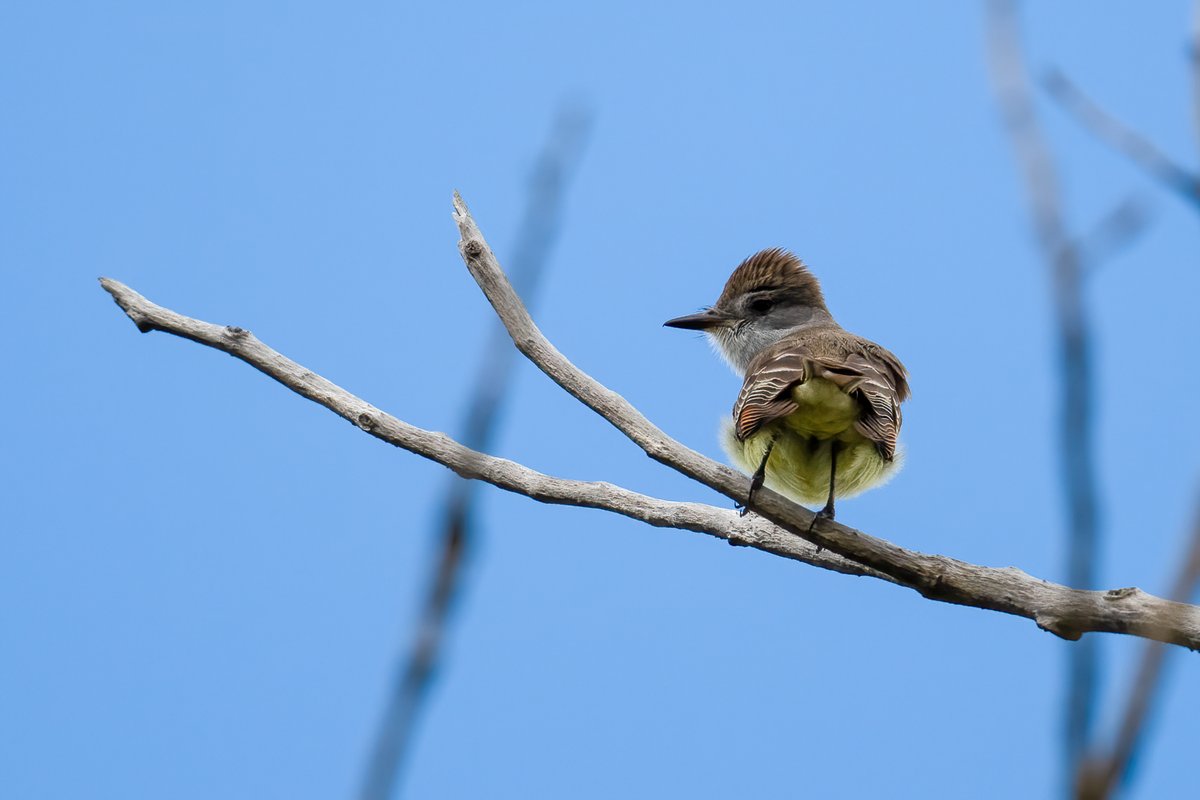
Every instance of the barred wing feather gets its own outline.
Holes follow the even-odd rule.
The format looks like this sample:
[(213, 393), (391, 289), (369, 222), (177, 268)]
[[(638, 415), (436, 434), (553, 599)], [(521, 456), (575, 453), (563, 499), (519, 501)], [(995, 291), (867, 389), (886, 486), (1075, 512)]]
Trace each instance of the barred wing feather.
[(894, 458), (901, 421), (900, 403), (908, 397), (909, 392), (904, 368), (892, 353), (861, 339), (861, 347), (841, 357), (814, 357), (810, 350), (796, 342), (784, 343), (763, 353), (751, 366), (733, 410), (736, 437), (743, 442), (764, 425), (794, 413), (799, 407), (792, 399), (792, 388), (810, 379), (821, 378), (831, 382), (858, 401), (860, 409), (854, 428), (874, 444), (886, 460)]

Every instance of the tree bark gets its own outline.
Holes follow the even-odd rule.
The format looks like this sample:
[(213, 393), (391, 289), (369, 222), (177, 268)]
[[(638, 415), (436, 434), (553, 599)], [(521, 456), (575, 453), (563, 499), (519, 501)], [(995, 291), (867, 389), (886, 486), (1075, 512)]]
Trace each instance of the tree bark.
[[(830, 520), (814, 519), (814, 513), (765, 488), (756, 492), (752, 515), (741, 517), (731, 510), (704, 504), (676, 502), (643, 495), (609, 483), (569, 480), (546, 475), (514, 462), (470, 450), (444, 434), (420, 429), (389, 415), (263, 344), (247, 330), (194, 320), (157, 305), (115, 280), (104, 278), (100, 282), (141, 331), (164, 331), (220, 350), (242, 360), (301, 395), (330, 409), (372, 436), (445, 465), (463, 477), (478, 479), (543, 502), (603, 509), (659, 526), (705, 533), (742, 545), (842, 573), (880, 578), (912, 589), (930, 599), (1017, 615), (1062, 638), (1074, 640), (1088, 632), (1124, 633), (1200, 650), (1200, 607), (1166, 600), (1132, 588), (1098, 591), (1074, 589), (1035, 578), (1014, 567), (992, 568), (909, 550)], [(615, 426), (653, 458), (738, 502), (746, 499), (749, 478), (694, 451), (665, 435), (622, 397), (579, 370), (545, 339), (513, 290), (461, 198), (456, 194), (454, 200), (462, 257), (521, 352), (563, 388)]]

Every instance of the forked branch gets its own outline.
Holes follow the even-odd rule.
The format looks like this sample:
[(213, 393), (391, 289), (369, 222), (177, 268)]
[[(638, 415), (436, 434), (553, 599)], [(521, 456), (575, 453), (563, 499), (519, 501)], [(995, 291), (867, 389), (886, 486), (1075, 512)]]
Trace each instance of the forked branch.
[[(927, 598), (1022, 616), (1064, 639), (1077, 639), (1086, 632), (1126, 633), (1200, 650), (1200, 607), (1164, 600), (1133, 588), (1104, 591), (1079, 590), (1039, 580), (1015, 568), (991, 568), (909, 550), (832, 521), (818, 521), (809, 533), (814, 514), (766, 488), (755, 495), (754, 514), (741, 519), (730, 510), (705, 504), (673, 502), (639, 494), (609, 483), (575, 481), (544, 475), (517, 463), (472, 451), (445, 435), (414, 427), (380, 410), (275, 351), (241, 328), (225, 327), (185, 317), (153, 303), (117, 281), (102, 279), (103, 286), (143, 332), (158, 330), (178, 335), (238, 357), (306, 398), (323, 405), (375, 437), (445, 465), (464, 477), (479, 479), (543, 502), (604, 509), (659, 526), (706, 533), (746, 546), (840, 572), (884, 579), (916, 590)], [(670, 439), (623, 398), (578, 369), (545, 339), (513, 290), (461, 198), (455, 195), (455, 218), (461, 232), (460, 250), (468, 267), (522, 353), (563, 388), (609, 421), (653, 458), (734, 500), (745, 499), (750, 479)]]

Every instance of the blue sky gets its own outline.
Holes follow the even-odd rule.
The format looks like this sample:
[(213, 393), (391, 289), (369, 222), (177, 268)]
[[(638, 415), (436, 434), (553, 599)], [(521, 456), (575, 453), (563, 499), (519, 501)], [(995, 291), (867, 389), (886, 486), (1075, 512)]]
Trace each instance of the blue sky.
[[(699, 338), (659, 326), (712, 301), (738, 260), (767, 245), (793, 248), (817, 272), (838, 321), (896, 351), (911, 369), (914, 397), (905, 410), (906, 469), (890, 486), (839, 506), (844, 522), (909, 547), (1062, 579), (1062, 516), (1054, 454), (1055, 374), (1046, 273), (1031, 239), (1026, 204), (986, 75), (984, 6), (975, 3), (207, 4), (9, 2), (1, 12), (0, 255), (6, 282), (0, 559), (0, 779), (11, 797), (346, 797), (356, 790), (396, 656), (417, 612), (446, 470), (377, 442), (228, 357), (166, 335), (140, 336), (94, 281), (106, 274), (183, 313), (249, 328), (270, 345), (410, 423), (455, 432), (493, 315), (458, 259), (449, 194), (459, 188), (503, 263), (518, 230), (529, 169), (561, 103), (586, 102), (595, 119), (535, 317), (558, 348), (686, 444), (720, 458), (715, 432), (739, 385)], [(406, 783), (406, 797), (922, 796), (1051, 797), (1060, 784), (1058, 731), (1065, 644), (1019, 619), (932, 603), (891, 585), (830, 574), (709, 539), (487, 491), (483, 540)], [(1165, 591), (1196, 498), (1200, 429), (1186, 421), (1200, 378), (1181, 351), (1196, 345), (1196, 215), (1047, 104), (1042, 105), (1075, 230), (1084, 230), (1127, 195), (1146, 199), (1154, 224), (1135, 244), (1106, 261), (1087, 287), (1097, 338), (1104, 584)], [(1195, 151), (1184, 3), (1105, 5), (1070, 2), (1027, 8), (1022, 21), (1034, 67), (1060, 66), (1108, 107), (1190, 165)], [(727, 502), (653, 462), (523, 362), (494, 451), (556, 475), (611, 481), (668, 498)], [(1178, 658), (1132, 798), (1180, 797), (1191, 786), (1200, 694), (1195, 657)], [(1107, 723), (1139, 643), (1103, 638)]]

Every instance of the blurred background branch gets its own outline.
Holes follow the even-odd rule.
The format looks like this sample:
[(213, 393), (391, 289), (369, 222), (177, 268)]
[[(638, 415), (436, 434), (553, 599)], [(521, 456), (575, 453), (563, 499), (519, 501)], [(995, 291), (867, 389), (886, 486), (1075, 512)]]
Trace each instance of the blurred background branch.
[[(1067, 584), (1081, 589), (1096, 586), (1100, 531), (1093, 433), (1094, 403), (1093, 348), (1084, 294), (1084, 278), (1097, 262), (1134, 239), (1143, 229), (1147, 218), (1139, 202), (1124, 200), (1085, 237), (1074, 238), (1068, 231), (1063, 209), (1059, 178), (1051, 151), (1038, 121), (1031, 82), (1021, 42), (1016, 4), (1011, 0), (992, 0), (989, 6), (989, 60), (994, 89), (1024, 182), (1036, 237), (1051, 278), (1059, 371), (1059, 452), (1062, 486), (1067, 512)], [(1098, 656), (1095, 638), (1085, 637), (1069, 648), (1063, 731), (1068, 784), (1073, 784), (1078, 767), (1088, 750), (1098, 699)]]
[[(1144, 745), (1156, 699), (1161, 694), (1168, 652), (1148, 642), (1143, 648), (1111, 744), (1105, 747), (1093, 742), (1088, 756), (1079, 762), (1076, 780), (1076, 794), (1082, 800), (1106, 800), (1130, 781), (1137, 756)], [(1200, 211), (1200, 177), (1171, 159), (1149, 140), (1102, 109), (1060, 70), (1051, 70), (1044, 81), (1047, 91), (1063, 108), (1095, 135), (1132, 160), (1169, 190), (1181, 196)], [(1198, 503), (1177, 574), (1167, 596), (1185, 603), (1195, 595), (1200, 579), (1200, 507)], [(1200, 60), (1197, 53), (1200, 25), (1200, 2), (1194, 7), (1187, 51), (1192, 73), (1192, 114), (1197, 133), (1200, 137)]]
[[(478, 534), (475, 499), (479, 488), (478, 482), (451, 476), (435, 533), (438, 544), (426, 598), (407, 652), (399, 663), (371, 753), (361, 794), (362, 800), (387, 800), (394, 796), (402, 778), (403, 767), (411, 751), (414, 731), (421, 711), (427, 702), (453, 610), (463, 590), (464, 565)], [(533, 303), (551, 251), (561, 230), (565, 192), (581, 158), (592, 123), (590, 109), (578, 102), (567, 103), (557, 112), (548, 138), (532, 169), (525, 208), (511, 259), (511, 279), (521, 296)], [(470, 398), (460, 441), (471, 450), (490, 452), (517, 353), (499, 322), (493, 322)]]
[(1086, 233), (1074, 243), (1085, 278), (1089, 277), (1105, 263), (1139, 236), (1150, 221), (1150, 214), (1146, 202), (1137, 197), (1129, 197), (1119, 202)]
[(1196, 138), (1196, 142), (1200, 146), (1200, 0), (1193, 4), (1191, 24), (1186, 51), (1190, 66), (1192, 102), (1193, 134)]
[[(1037, 127), (1027, 71), (1022, 62), (1013, 2), (996, 0), (991, 4), (993, 68), (1008, 127), (1026, 175), (1042, 249), (1053, 265), (1064, 380), (1062, 445), (1071, 520), (1069, 582), (1095, 578), (1097, 536), (1095, 482), (1090, 437), (1090, 385), (1071, 383), (1090, 378), (1088, 332), (1082, 299), (1082, 280), (1098, 260), (1127, 243), (1145, 226), (1146, 216), (1140, 204), (1121, 204), (1088, 236), (1072, 243), (1066, 233), (1049, 151)], [(1093, 648), (1073, 647), (1068, 682), (1065, 735), (1071, 794), (1083, 800), (1106, 800), (1128, 783), (1138, 754), (1142, 749), (1156, 697), (1161, 693), (1168, 653), (1149, 642), (1144, 646), (1110, 745), (1100, 747), (1092, 730), (1097, 704), (1096, 655)], [(1091, 132), (1138, 165), (1163, 186), (1200, 209), (1200, 179), (1130, 127), (1104, 111), (1059, 70), (1051, 70), (1043, 82), (1049, 96)], [(1195, 594), (1200, 578), (1200, 506), (1168, 597), (1184, 603)], [(1200, 136), (1200, 71), (1193, 32), (1189, 55), (1192, 61), (1193, 113)], [(1193, 17), (1193, 25), (1200, 25), (1200, 4)]]
[(1061, 107), (1099, 138), (1130, 159), (1151, 176), (1195, 206), (1200, 207), (1200, 178), (1193, 172), (1179, 165), (1145, 137), (1101, 108), (1061, 71), (1053, 69), (1047, 73), (1043, 82), (1048, 93)]

